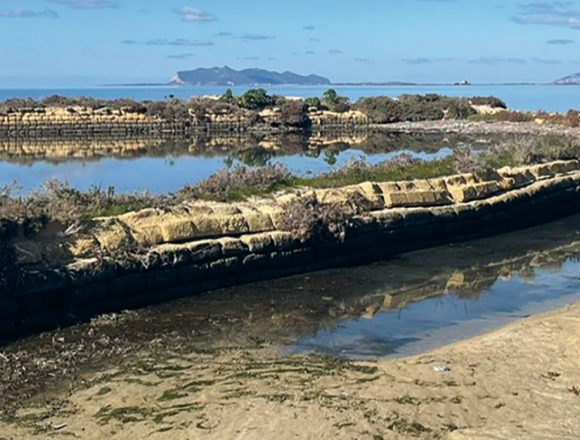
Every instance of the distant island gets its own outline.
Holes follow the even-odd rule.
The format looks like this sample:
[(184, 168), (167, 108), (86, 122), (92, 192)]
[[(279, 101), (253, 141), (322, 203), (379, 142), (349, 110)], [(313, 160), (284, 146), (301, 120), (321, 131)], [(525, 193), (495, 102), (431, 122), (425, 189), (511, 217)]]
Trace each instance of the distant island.
[(327, 78), (316, 75), (303, 76), (292, 72), (286, 71), (282, 73), (278, 72), (255, 68), (246, 69), (238, 71), (225, 66), (224, 67), (200, 68), (194, 70), (177, 72), (176, 76), (170, 81), (170, 85), (198, 86), (244, 86), (251, 85), (255, 86), (268, 85), (294, 85), (311, 86), (330, 85), (331, 81)]
[(570, 75), (555, 81), (554, 84), (561, 85), (580, 85), (580, 73), (576, 73), (571, 75)]

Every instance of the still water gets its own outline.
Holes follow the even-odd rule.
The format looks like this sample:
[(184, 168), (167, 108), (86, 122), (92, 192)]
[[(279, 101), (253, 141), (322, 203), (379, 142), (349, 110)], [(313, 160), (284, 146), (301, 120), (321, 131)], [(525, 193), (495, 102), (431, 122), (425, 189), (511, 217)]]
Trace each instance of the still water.
[(221, 348), (239, 348), (269, 345), (290, 353), (325, 353), (347, 358), (371, 358), (416, 354), (489, 331), (530, 314), (546, 311), (580, 301), (580, 216), (574, 216), (551, 224), (490, 238), (415, 252), (365, 266), (335, 269), (223, 289), (129, 313), (122, 319), (95, 321), (87, 332), (87, 323), (22, 341), (30, 350), (58, 337), (90, 346), (92, 338), (113, 338), (119, 346), (130, 347), (132, 352), (148, 356), (155, 350), (211, 350)]
[[(340, 94), (346, 96), (354, 101), (362, 97), (375, 96), (384, 96), (397, 97), (403, 94), (422, 94), (433, 93), (449, 96), (494, 96), (503, 99), (511, 109), (531, 111), (540, 110), (559, 112), (565, 112), (571, 109), (580, 109), (580, 86), (534, 85), (488, 85), (454, 86), (423, 85), (419, 86), (332, 86)], [(0, 101), (11, 98), (31, 98), (38, 99), (56, 94), (69, 97), (82, 96), (89, 96), (102, 99), (129, 98), (140, 100), (161, 100), (171, 96), (185, 99), (193, 96), (222, 95), (227, 87), (136, 87), (130, 88), (110, 87), (75, 89), (0, 89)], [(329, 87), (276, 86), (267, 88), (270, 93), (286, 96), (313, 97), (320, 97)], [(233, 92), (238, 95), (243, 93), (250, 87), (234, 87)]]
[[(155, 194), (162, 194), (175, 191), (188, 184), (192, 185), (227, 167), (246, 164), (244, 160), (224, 154), (223, 156), (201, 156), (191, 155), (175, 156), (170, 154), (159, 157), (135, 157), (128, 159), (106, 157), (94, 160), (75, 160), (53, 161), (40, 160), (22, 163), (0, 161), (0, 188), (15, 183), (25, 194), (41, 187), (44, 182), (55, 179), (69, 183), (72, 187), (82, 190), (86, 190), (93, 186), (104, 188), (113, 187), (119, 192), (127, 192), (145, 191)], [(432, 152), (403, 150), (384, 153), (368, 153), (352, 148), (330, 154), (319, 151), (304, 152), (275, 157), (267, 155), (263, 158), (262, 164), (282, 164), (294, 174), (303, 176), (316, 175), (340, 168), (354, 160), (363, 160), (372, 165), (404, 154), (427, 161), (442, 158), (452, 154), (452, 150), (444, 147)]]

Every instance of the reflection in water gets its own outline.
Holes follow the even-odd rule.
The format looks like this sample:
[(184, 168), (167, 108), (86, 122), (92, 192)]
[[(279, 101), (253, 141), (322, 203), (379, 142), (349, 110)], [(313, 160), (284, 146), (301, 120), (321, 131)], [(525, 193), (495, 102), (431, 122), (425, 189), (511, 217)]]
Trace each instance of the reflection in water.
[(108, 187), (113, 186), (122, 192), (145, 190), (155, 193), (173, 192), (188, 184), (193, 184), (208, 177), (224, 167), (239, 164), (258, 167), (271, 163), (285, 164), (293, 173), (300, 175), (320, 174), (343, 166), (352, 160), (363, 159), (370, 163), (376, 163), (404, 153), (427, 160), (437, 159), (451, 154), (452, 148), (459, 144), (479, 145), (479, 141), (454, 135), (366, 134), (356, 136), (328, 135), (324, 137), (289, 135), (267, 138), (213, 137), (201, 137), (178, 141), (144, 140), (107, 141), (103, 140), (72, 143), (46, 140), (29, 142), (24, 140), (0, 141), (0, 187), (15, 182), (26, 192), (39, 187), (47, 179), (67, 180), (73, 187), (86, 190), (92, 186)]
[(127, 314), (120, 319), (102, 319), (96, 324), (81, 325), (55, 332), (47, 337), (33, 337), (12, 345), (32, 353), (44, 341), (57, 337), (86, 346), (104, 338), (114, 339), (117, 348), (122, 347), (131, 351), (206, 350), (228, 347), (251, 347), (265, 343), (282, 346), (291, 352), (314, 351), (353, 357), (377, 356), (418, 352), (476, 334), (527, 314), (542, 311), (580, 300), (579, 260), (580, 252), (580, 215), (554, 223), (497, 237), (410, 253), (387, 261), (360, 267), (336, 269), (220, 290)]

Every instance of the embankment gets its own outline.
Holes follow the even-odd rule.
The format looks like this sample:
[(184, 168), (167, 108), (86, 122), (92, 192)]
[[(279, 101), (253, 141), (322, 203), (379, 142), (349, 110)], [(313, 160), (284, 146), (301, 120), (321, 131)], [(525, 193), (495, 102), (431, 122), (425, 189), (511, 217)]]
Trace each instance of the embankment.
[[(72, 225), (48, 224), (38, 230), (25, 223), (2, 221), (0, 231), (3, 247), (1, 259), (0, 330), (1, 339), (8, 339), (85, 319), (100, 313), (142, 306), (221, 287), (336, 266), (363, 263), (410, 250), (500, 233), (537, 224), (580, 211), (580, 161), (560, 161), (521, 168), (504, 168), (494, 172), (459, 175), (436, 179), (399, 182), (371, 182), (335, 189), (305, 189), (241, 203), (224, 203), (193, 201), (162, 209), (146, 209), (117, 216), (80, 221)], [(304, 229), (317, 232), (305, 236)]]
[(146, 138), (150, 139), (189, 136), (201, 133), (280, 132), (289, 132), (309, 130), (354, 131), (364, 129), (370, 125), (370, 119), (359, 111), (349, 111), (341, 113), (318, 110), (309, 112), (304, 122), (299, 125), (289, 125), (280, 120), (280, 109), (267, 109), (255, 114), (240, 110), (236, 113), (224, 113), (208, 110), (199, 115), (192, 110), (178, 116), (166, 117), (141, 113), (130, 108), (122, 109), (79, 107), (41, 107), (37, 108), (23, 108), (0, 114), (0, 139), (44, 139), (75, 140), (110, 138), (118, 139)]

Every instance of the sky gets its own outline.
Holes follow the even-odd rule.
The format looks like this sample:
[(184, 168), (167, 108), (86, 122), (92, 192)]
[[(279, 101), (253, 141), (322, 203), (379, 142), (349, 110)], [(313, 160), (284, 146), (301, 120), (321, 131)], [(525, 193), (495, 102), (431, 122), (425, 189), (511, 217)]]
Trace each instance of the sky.
[(453, 82), (465, 79), (475, 83), (486, 83), (520, 81), (549, 82), (580, 70), (580, 1), (472, 0), (226, 0), (0, 0), (0, 88), (37, 87), (86, 87), (105, 83), (166, 82), (178, 71), (225, 65), (238, 69), (252, 67), (326, 76), (335, 82), (389, 81), (434, 82)]

